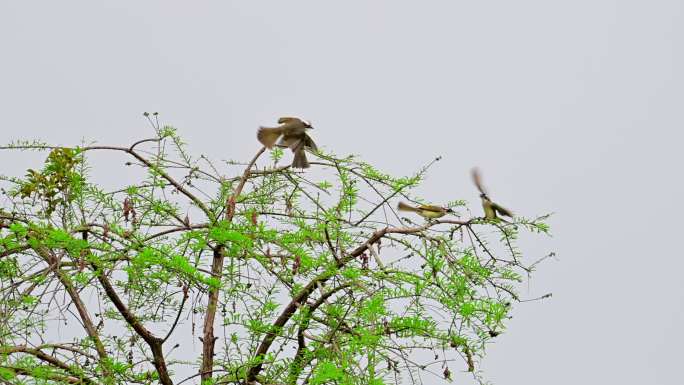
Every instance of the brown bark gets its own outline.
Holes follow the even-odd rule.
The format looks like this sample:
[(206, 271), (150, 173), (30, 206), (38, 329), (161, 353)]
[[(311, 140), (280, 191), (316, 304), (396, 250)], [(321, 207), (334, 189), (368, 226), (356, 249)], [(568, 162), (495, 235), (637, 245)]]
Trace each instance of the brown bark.
[[(108, 357), (107, 353), (94, 324), (78, 292), (73, 285), (69, 277), (65, 276), (59, 266), (59, 261), (50, 250), (43, 246), (37, 246), (32, 249), (51, 266), (49, 267), (54, 270), (55, 274), (60, 282), (65, 288), (78, 312), (87, 334), (93, 341), (100, 360), (105, 361)], [(105, 375), (111, 376), (107, 368), (104, 367)]]
[(137, 318), (126, 306), (122, 301), (109, 281), (104, 272), (100, 272), (98, 279), (102, 285), (106, 294), (126, 321), (143, 340), (147, 343), (151, 350), (153, 355), (153, 363), (159, 375), (160, 382), (164, 385), (174, 385), (169, 375), (162, 349), (163, 340), (153, 335)]
[[(209, 293), (208, 305), (203, 328), (203, 346), (202, 365), (200, 369), (202, 382), (211, 378), (213, 373), (213, 359), (215, 344), (217, 337), (214, 336), (214, 324), (219, 296), (219, 288), (212, 288)], [(214, 251), (212, 266), (212, 275), (220, 277), (222, 272), (224, 259), (222, 247), (217, 247)]]
[(0, 348), (0, 354), (7, 355), (14, 353), (24, 353), (32, 355), (43, 361), (48, 363), (67, 372), (80, 379), (85, 383), (89, 385), (94, 385), (97, 383), (89, 378), (83, 376), (79, 373), (75, 373), (72, 367), (39, 349), (34, 348), (30, 348), (26, 346), (16, 346), (14, 347), (10, 347)]
[[(219, 288), (211, 288), (209, 292), (208, 304), (203, 327), (203, 346), (202, 363), (200, 368), (201, 378), (202, 382), (212, 378), (216, 338), (214, 335), (214, 325), (217, 307), (219, 299)], [(226, 221), (231, 222), (235, 212), (235, 204), (236, 200), (240, 195), (251, 172), (251, 169), (259, 157), (267, 149), (263, 146), (256, 154), (245, 169), (238, 185), (233, 194), (228, 200), (225, 208), (226, 212)], [(217, 246), (214, 250), (211, 272), (212, 276), (221, 278), (225, 256), (223, 250), (223, 246)]]

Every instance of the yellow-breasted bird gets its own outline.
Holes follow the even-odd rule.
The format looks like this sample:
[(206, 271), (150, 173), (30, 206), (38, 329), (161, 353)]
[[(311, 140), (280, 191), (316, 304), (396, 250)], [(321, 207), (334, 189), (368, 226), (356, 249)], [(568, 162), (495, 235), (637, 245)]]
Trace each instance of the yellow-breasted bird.
[(513, 213), (509, 210), (492, 201), (487, 194), (482, 182), (481, 174), (477, 168), (473, 168), (471, 172), (472, 174), (473, 181), (479, 191), (483, 209), (484, 209), (485, 219), (492, 220), (500, 219), (497, 214), (513, 218)]
[[(310, 166), (306, 156), (305, 150), (308, 149), (314, 151), (318, 150), (316, 145), (306, 131), (313, 128), (310, 122), (294, 117), (282, 117), (278, 119), (279, 127), (260, 127), (257, 133), (257, 139), (266, 147), (270, 149), (276, 146), (286, 148), (290, 148), (294, 154), (294, 158), (292, 164), (292, 168), (307, 168)], [(279, 137), (282, 138), (276, 143)]]
[(449, 213), (453, 213), (453, 209), (438, 206), (430, 205), (426, 205), (412, 206), (407, 204), (403, 202), (399, 202), (397, 208), (400, 211), (408, 211), (413, 212), (427, 219), (434, 219), (439, 218)]

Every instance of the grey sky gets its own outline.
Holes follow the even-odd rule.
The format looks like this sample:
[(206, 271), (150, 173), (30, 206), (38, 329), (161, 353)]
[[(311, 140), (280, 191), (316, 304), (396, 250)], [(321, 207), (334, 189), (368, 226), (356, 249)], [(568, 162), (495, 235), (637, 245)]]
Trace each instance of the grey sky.
[[(467, 170), (478, 164), (494, 197), (527, 217), (552, 211), (553, 240), (533, 238), (522, 247), (532, 259), (555, 249), (560, 259), (541, 266), (525, 294), (531, 297), (553, 291), (553, 299), (518, 306), (508, 330), (491, 349), (483, 367), (496, 384), (680, 384), (681, 347), (684, 342), (684, 258), (680, 245), (682, 208), (671, 202), (684, 194), (681, 166), (684, 116), (684, 4), (681, 0), (469, 1), (326, 1), (125, 2), (0, 2), (0, 130), (2, 141), (32, 136), (63, 144), (75, 144), (83, 137), (110, 144), (123, 144), (150, 133), (140, 113), (159, 110), (164, 121), (179, 128), (192, 149), (218, 159), (245, 159), (256, 151), (255, 128), (287, 113), (313, 120), (315, 141), (339, 154), (355, 153), (384, 170), (397, 174), (412, 172), (438, 154), (444, 157), (427, 179), (421, 194), (437, 202), (464, 198), (477, 203)], [(29, 168), (28, 158), (1, 155), (2, 172)]]

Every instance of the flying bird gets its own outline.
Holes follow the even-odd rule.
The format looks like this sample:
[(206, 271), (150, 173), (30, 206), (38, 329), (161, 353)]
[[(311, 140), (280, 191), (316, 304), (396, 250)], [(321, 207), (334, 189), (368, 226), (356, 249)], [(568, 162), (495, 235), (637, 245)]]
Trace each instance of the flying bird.
[(434, 219), (439, 218), (449, 213), (453, 213), (453, 209), (438, 206), (430, 205), (426, 205), (412, 206), (407, 204), (403, 202), (399, 202), (397, 207), (399, 211), (406, 211), (413, 212), (427, 219)]
[(492, 201), (487, 194), (482, 183), (482, 179), (479, 171), (477, 168), (473, 168), (471, 172), (474, 183), (479, 191), (483, 209), (484, 209), (485, 219), (491, 220), (495, 220), (499, 219), (497, 214), (513, 218), (513, 213), (509, 210)]
[(275, 146), (286, 148), (290, 148), (294, 154), (294, 158), (292, 164), (292, 168), (306, 168), (310, 167), (305, 151), (307, 149), (317, 152), (317, 146), (306, 131), (313, 128), (310, 122), (294, 117), (282, 117), (278, 119), (279, 127), (260, 127), (257, 133), (257, 139), (266, 147), (270, 149)]

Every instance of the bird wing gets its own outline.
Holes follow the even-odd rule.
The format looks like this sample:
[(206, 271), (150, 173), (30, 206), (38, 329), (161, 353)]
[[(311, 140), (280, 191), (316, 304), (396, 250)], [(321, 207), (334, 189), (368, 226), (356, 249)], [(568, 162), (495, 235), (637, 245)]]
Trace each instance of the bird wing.
[(278, 123), (280, 124), (284, 124), (297, 122), (301, 122), (301, 119), (300, 119), (296, 117), (281, 117), (278, 119)]
[(439, 206), (429, 205), (421, 205), (420, 204), (419, 209), (426, 211), (435, 212), (441, 213), (446, 211), (447, 210)]
[(264, 146), (268, 148), (272, 148), (275, 144), (277, 139), (282, 133), (282, 128), (276, 128), (260, 127), (257, 133), (257, 138)]
[(279, 142), (277, 144), (278, 147), (286, 148), (290, 148), (294, 152), (297, 148), (301, 146), (304, 140), (303, 135), (283, 135)]
[(304, 134), (304, 146), (315, 152), (317, 151), (317, 146), (310, 136), (306, 134)]
[(482, 180), (480, 172), (478, 168), (473, 168), (471, 171), (472, 178), (474, 183), (479, 191), (483, 194), (486, 194), (486, 191), (482, 183)]
[(492, 202), (491, 205), (493, 209), (501, 215), (507, 216), (513, 218), (513, 213), (509, 210), (497, 204)]
[(403, 202), (399, 202), (397, 206), (397, 209), (401, 211), (407, 211), (418, 212), (421, 210), (407, 204)]

